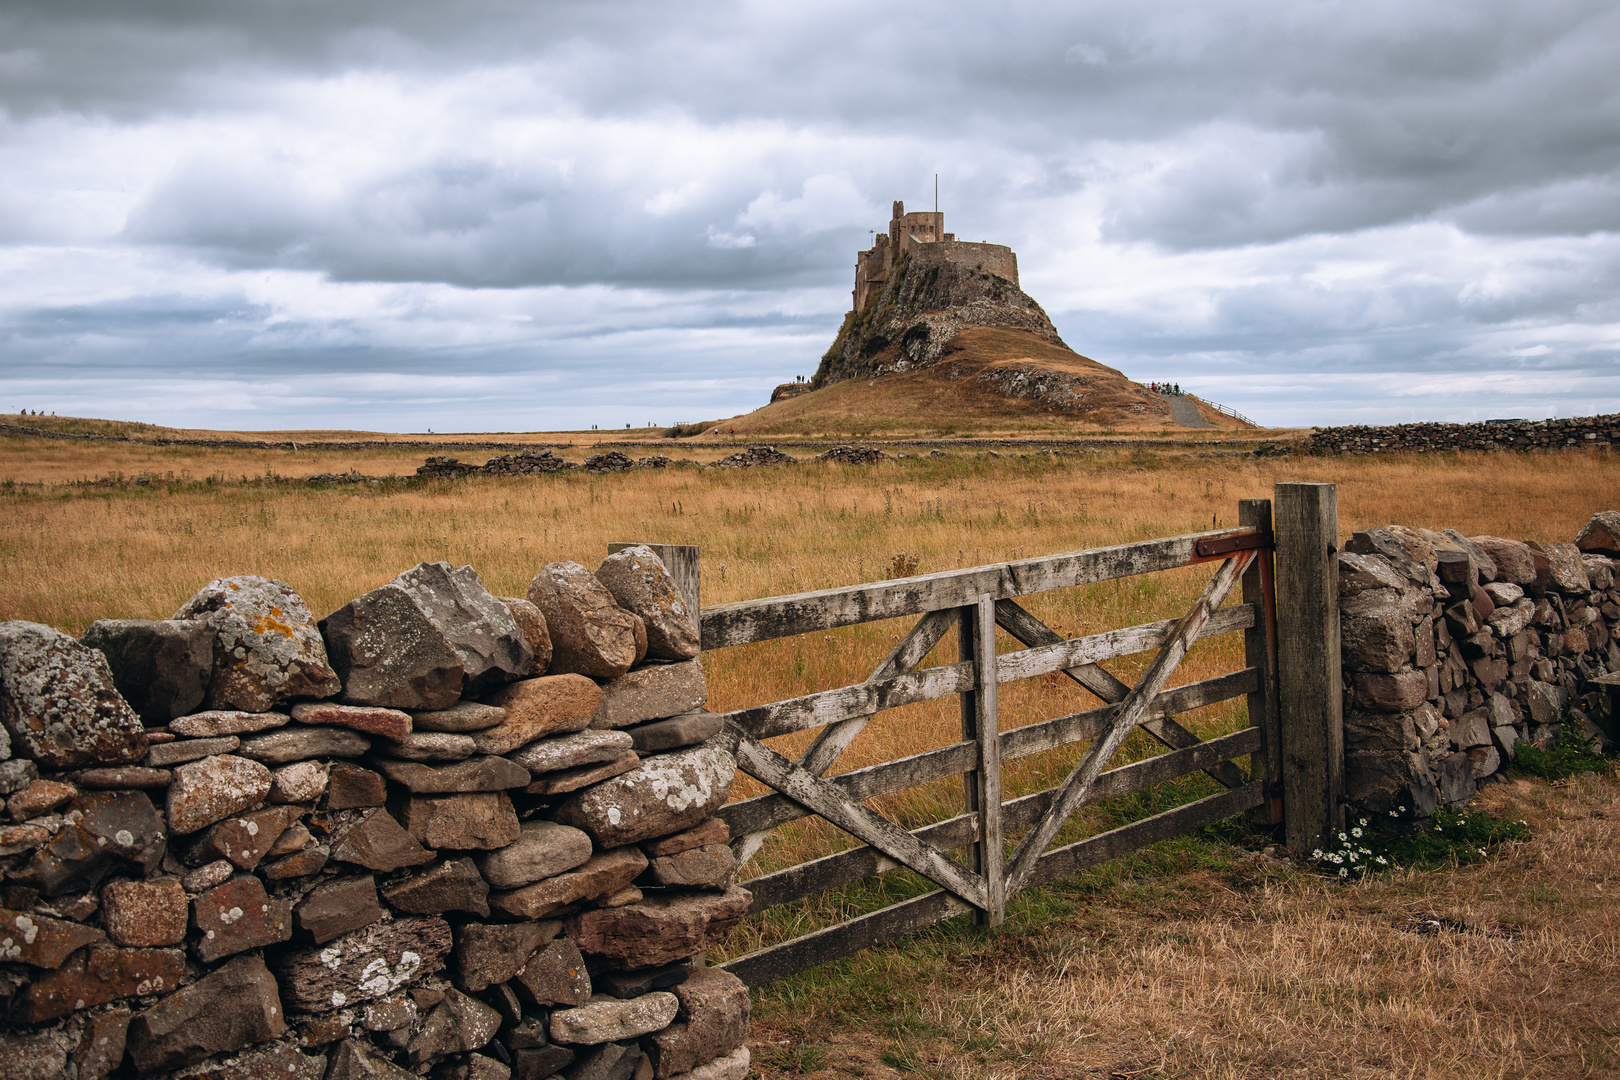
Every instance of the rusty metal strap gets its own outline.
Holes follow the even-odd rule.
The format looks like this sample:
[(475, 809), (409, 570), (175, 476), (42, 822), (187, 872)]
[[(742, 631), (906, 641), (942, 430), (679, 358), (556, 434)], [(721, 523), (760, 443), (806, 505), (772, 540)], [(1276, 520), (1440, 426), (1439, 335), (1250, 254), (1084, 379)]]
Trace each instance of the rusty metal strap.
[(1195, 556), (1202, 559), (1221, 557), (1240, 551), (1260, 549), (1269, 549), (1274, 547), (1273, 533), (1269, 530), (1259, 530), (1253, 532), (1228, 536), (1203, 538), (1194, 543)]

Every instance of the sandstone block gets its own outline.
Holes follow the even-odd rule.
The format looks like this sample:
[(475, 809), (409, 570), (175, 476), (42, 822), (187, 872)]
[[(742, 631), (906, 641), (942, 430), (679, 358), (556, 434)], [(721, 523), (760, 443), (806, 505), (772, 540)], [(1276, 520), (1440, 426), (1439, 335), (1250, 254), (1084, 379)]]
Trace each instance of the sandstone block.
[(197, 708), (205, 698), (213, 666), (213, 630), (205, 620), (99, 620), (91, 624), (80, 641), (105, 655), (117, 690), (147, 724), (162, 725)]
[(274, 806), (228, 818), (208, 828), (188, 854), (187, 861), (193, 864), (220, 858), (227, 859), (242, 869), (251, 870), (266, 856), (279, 838), (300, 816), (301, 808), (281, 805)]
[(342, 684), (327, 662), (325, 647), (313, 617), (303, 600), (285, 583), (252, 576), (217, 579), (200, 590), (174, 615), (174, 619), (204, 618), (214, 630), (214, 663), (205, 705), (209, 708), (265, 713), (281, 702), (298, 697), (325, 698), (340, 692)]
[(219, 755), (175, 768), (167, 796), (167, 816), (172, 831), (183, 834), (194, 832), (224, 818), (256, 806), (268, 796), (271, 784), (269, 770), (259, 762), (232, 755)]
[(661, 1080), (687, 1072), (743, 1047), (749, 1031), (750, 1003), (748, 987), (734, 975), (715, 968), (696, 968), (691, 973), (691, 977), (672, 990), (680, 1005), (682, 1020), (652, 1035), (646, 1044), (654, 1067), (654, 1076)]
[(588, 910), (569, 917), (564, 928), (584, 953), (596, 955), (615, 965), (630, 968), (659, 966), (699, 953), (717, 943), (744, 917), (752, 901), (751, 893), (734, 885), (722, 893), (674, 893), (650, 898), (622, 908)]
[(469, 992), (479, 992), (493, 984), (507, 982), (518, 975), (540, 947), (555, 937), (562, 927), (558, 921), (529, 921), (516, 923), (491, 925), (471, 922), (456, 929), (453, 954), (456, 985)]
[(1401, 577), (1414, 584), (1427, 586), (1438, 563), (1433, 547), (1414, 534), (1403, 534), (1391, 528), (1375, 527), (1354, 534), (1345, 544), (1343, 550), (1354, 554), (1379, 556)]
[(483, 878), (496, 890), (511, 890), (558, 875), (582, 865), (592, 856), (591, 838), (580, 830), (551, 821), (537, 819), (521, 823), (521, 835), (510, 845), (479, 857), (477, 861)]
[(144, 765), (151, 768), (162, 768), (234, 751), (240, 746), (240, 739), (235, 736), (221, 736), (209, 738), (176, 740), (168, 743), (151, 745), (144, 761)]
[(79, 793), (73, 785), (47, 780), (35, 780), (11, 796), (7, 803), (7, 811), (13, 821), (24, 821), (61, 809)]
[(748, 1047), (742, 1046), (681, 1076), (678, 1080), (747, 1080), (751, 1064), (751, 1055)]
[(668, 570), (656, 553), (648, 546), (636, 545), (608, 555), (596, 572), (596, 578), (611, 594), (620, 607), (640, 617), (646, 627), (647, 639), (646, 655), (652, 659), (685, 660), (698, 656), (700, 649), (700, 635), (695, 613), (688, 607)]
[(712, 814), (727, 799), (736, 772), (733, 756), (717, 747), (703, 746), (645, 759), (638, 768), (577, 793), (559, 805), (553, 816), (559, 821), (586, 830), (602, 847), (616, 847), (690, 829)]
[(418, 1080), (416, 1075), (369, 1051), (359, 1040), (344, 1038), (332, 1055), (330, 1065), (325, 1080)]
[(634, 749), (631, 736), (622, 732), (602, 730), (586, 730), (575, 733), (539, 739), (524, 746), (510, 755), (511, 760), (521, 765), (536, 776), (617, 759), (624, 751)]
[(389, 905), (397, 910), (413, 914), (441, 914), (452, 911), (463, 911), (487, 918), (490, 913), (487, 897), (489, 889), (471, 858), (464, 857), (445, 861), (417, 875), (389, 885), (381, 891)]
[[(38, 768), (34, 762), (23, 759), (0, 760), (0, 794), (9, 795), (22, 789), (39, 779)], [(11, 751), (9, 736), (0, 725), (0, 756), (9, 755)]]
[(290, 722), (291, 716), (280, 712), (246, 712), (234, 710), (209, 710), (175, 718), (168, 725), (170, 731), (178, 735), (198, 738), (248, 734), (276, 729)]
[(389, 747), (389, 752), (397, 758), (416, 762), (459, 761), (472, 756), (476, 751), (476, 743), (471, 735), (445, 732), (411, 732)]
[(1568, 593), (1583, 593), (1590, 590), (1590, 582), (1579, 550), (1573, 543), (1555, 543), (1543, 545), (1532, 541), (1528, 543), (1536, 569), (1535, 587), (1540, 590)]
[(316, 844), (265, 864), (258, 871), (264, 878), (271, 881), (279, 881), (308, 876), (318, 873), (324, 868), (330, 856), (330, 847), (320, 844)]
[(626, 672), (638, 659), (637, 638), (639, 619), (619, 606), (607, 589), (584, 567), (571, 561), (548, 564), (531, 582), (526, 598), (540, 610), (551, 638), (553, 653), (549, 671), (555, 674), (575, 673), (592, 677), (613, 678)]
[(641, 1072), (645, 1059), (638, 1045), (632, 1042), (609, 1043), (577, 1048), (577, 1055), (568, 1073), (568, 1080), (635, 1080)]
[(668, 856), (708, 845), (729, 843), (730, 838), (730, 828), (724, 821), (717, 818), (711, 818), (687, 831), (645, 842), (639, 846), (650, 857)]
[(517, 840), (520, 834), (519, 822), (510, 799), (504, 791), (435, 796), (411, 793), (397, 797), (392, 808), (406, 830), (426, 847), (437, 849), (492, 849), (505, 847)]
[(203, 1066), (185, 1073), (186, 1080), (323, 1080), (328, 1071), (328, 1060), (322, 1055), (306, 1055), (289, 1041), (282, 1040), (260, 1045), (224, 1060), (229, 1063), (216, 1066)]
[(161, 789), (170, 786), (172, 775), (169, 770), (148, 768), (143, 766), (124, 766), (115, 768), (87, 769), (72, 775), (81, 788), (100, 790)]
[(73, 1055), (77, 1080), (103, 1080), (117, 1068), (125, 1055), (127, 1031), (132, 1014), (127, 1007), (118, 1006), (104, 1012), (87, 1016), (79, 1043)]
[(491, 898), (491, 907), (515, 918), (536, 919), (559, 913), (574, 904), (612, 894), (632, 882), (647, 866), (646, 857), (636, 848), (627, 846), (595, 855), (577, 869)]
[(227, 860), (221, 859), (200, 867), (184, 875), (181, 880), (184, 890), (189, 893), (202, 893), (228, 880), (237, 869)]
[(444, 999), (431, 1011), (407, 1049), (407, 1057), (414, 1066), (450, 1055), (478, 1049), (489, 1043), (500, 1028), (500, 1017), (496, 1010), (454, 989), (446, 992)]
[(299, 761), (272, 771), (272, 785), (269, 801), (281, 804), (316, 802), (324, 793), (327, 785), (328, 771), (326, 765), (312, 761)]
[(362, 866), (375, 871), (386, 872), (431, 861), (434, 853), (426, 849), (385, 810), (378, 809), (371, 812), (345, 832), (332, 846), (332, 858)]
[(101, 931), (69, 921), (47, 917), (36, 913), (0, 908), (0, 960), (21, 962), (38, 968), (55, 969), (74, 951), (87, 945), (104, 943), (107, 936)]
[(9, 735), (13, 751), (53, 770), (138, 762), (147, 752), (148, 740), (140, 718), (117, 691), (105, 655), (50, 627), (35, 623), (14, 621), (0, 623), (0, 721)]
[(679, 1004), (674, 995), (663, 991), (657, 991), (640, 997), (627, 1000), (605, 997), (595, 998), (583, 1005), (553, 1012), (550, 1019), (550, 1033), (553, 1041), (573, 1045), (593, 1045), (638, 1037), (664, 1028), (674, 1020)]
[(697, 710), (665, 719), (647, 722), (624, 729), (631, 738), (635, 749), (643, 756), (662, 753), (707, 741), (719, 732), (724, 723), (719, 715), (705, 710)]
[(4, 1080), (59, 1080), (67, 1075), (67, 1053), (62, 1041), (50, 1033), (32, 1035), (0, 1034), (0, 1077)]
[(350, 809), (384, 805), (387, 797), (387, 787), (382, 777), (377, 773), (348, 762), (336, 762), (330, 767), (327, 784), (327, 805), (330, 810)]
[(211, 963), (225, 956), (290, 940), (292, 930), (291, 901), (284, 899), (273, 899), (268, 896), (260, 879), (249, 874), (233, 879), (197, 897), (193, 903), (192, 924), (201, 936), (194, 944), (197, 957), (205, 963)]
[(186, 933), (188, 920), (188, 904), (182, 884), (177, 878), (158, 878), (143, 881), (119, 880), (108, 883), (102, 890), (101, 917), (109, 938), (117, 945), (135, 947), (162, 947), (182, 944)]
[(345, 705), (326, 702), (304, 702), (291, 706), (292, 720), (309, 725), (341, 727), (371, 735), (377, 735), (397, 742), (412, 731), (412, 720), (409, 714), (397, 709), (372, 706)]
[(412, 712), (414, 730), (425, 732), (466, 733), (483, 730), (497, 725), (505, 719), (505, 711), (501, 708), (474, 701), (461, 701), (443, 710), (416, 711)]
[(689, 888), (723, 890), (730, 886), (737, 868), (737, 862), (730, 848), (724, 844), (715, 844), (692, 849), (676, 854), (652, 858), (647, 873), (652, 883), (663, 886)]
[(533, 656), (528, 667), (519, 677), (524, 678), (534, 677), (545, 674), (550, 664), (552, 653), (551, 640), (543, 615), (533, 603), (523, 598), (502, 596), (496, 598), (505, 606), (517, 624)]
[(315, 887), (300, 900), (294, 912), (294, 922), (297, 929), (318, 945), (376, 922), (384, 913), (379, 903), (374, 878), (369, 874), (332, 878)]
[(589, 725), (602, 699), (602, 692), (593, 681), (578, 674), (560, 674), (515, 682), (492, 694), (488, 700), (506, 711), (506, 716), (499, 725), (478, 732), (474, 737), (479, 753), (506, 754), (537, 739), (560, 732), (580, 731)]
[(375, 758), (372, 762), (389, 780), (414, 794), (448, 794), (498, 791), (525, 786), (530, 774), (523, 767), (503, 757), (484, 756), (452, 764), (436, 766), (386, 758)]
[(109, 873), (119, 871), (143, 878), (155, 870), (167, 848), (162, 820), (145, 793), (129, 791), (83, 793), (71, 804), (62, 827), (29, 861), (20, 876), (49, 897), (96, 887)]
[(1407, 816), (1422, 818), (1432, 815), (1438, 804), (1438, 791), (1435, 778), (1422, 754), (1399, 751), (1347, 749), (1345, 757), (1346, 793), (1355, 804), (1375, 813), (1386, 813), (1405, 806)]
[(684, 964), (679, 963), (657, 968), (638, 969), (629, 971), (609, 971), (601, 973), (594, 978), (593, 982), (598, 992), (622, 999), (638, 997), (656, 990), (668, 989), (686, 981), (690, 977), (692, 969)]
[(345, 729), (299, 727), (273, 731), (244, 739), (238, 751), (239, 755), (272, 766), (326, 757), (357, 758), (370, 748), (371, 740), (357, 732)]
[(584, 1004), (591, 996), (592, 982), (583, 958), (574, 942), (569, 937), (558, 937), (536, 952), (514, 978), (514, 985), (522, 999), (529, 1005), (540, 1008), (560, 1005), (570, 1007)]
[(288, 950), (275, 959), (276, 971), (281, 980), (288, 1009), (303, 1012), (324, 1012), (388, 996), (402, 987), (441, 969), (451, 946), (451, 929), (442, 919), (413, 917), (375, 923), (320, 946)]
[(597, 729), (615, 729), (687, 713), (702, 706), (707, 700), (706, 680), (700, 662), (696, 659), (678, 663), (649, 664), (607, 681), (603, 686), (602, 701), (591, 721), (591, 727)]
[(1620, 558), (1620, 512), (1607, 510), (1594, 513), (1577, 535), (1574, 544), (1581, 552), (1591, 552)]
[(331, 660), (344, 685), (344, 700), (354, 703), (413, 709), (435, 709), (450, 706), (461, 696), (466, 674), (459, 654), (396, 580), (351, 602), (320, 622)]
[(125, 949), (108, 946), (93, 946), (72, 953), (56, 970), (43, 973), (22, 993), (14, 1007), (16, 1018), (24, 1024), (37, 1024), (56, 1019), (75, 1011), (130, 997), (167, 993), (177, 986), (185, 968), (183, 953), (177, 949)]
[(402, 995), (394, 998), (375, 1001), (366, 1005), (361, 1023), (368, 1031), (394, 1031), (414, 1025), (419, 1017), (419, 1010), (409, 996)]
[(610, 778), (620, 775), (638, 767), (642, 759), (632, 750), (622, 750), (617, 758), (604, 762), (544, 774), (526, 786), (525, 792), (533, 795), (554, 796), (576, 791)]
[(1376, 712), (1400, 712), (1415, 708), (1425, 700), (1427, 692), (1427, 680), (1422, 672), (1409, 668), (1392, 674), (1370, 672), (1357, 674), (1354, 679), (1354, 701), (1359, 707)]
[(214, 1054), (232, 1051), (282, 1035), (286, 1027), (275, 980), (259, 957), (242, 957), (230, 962), (193, 985), (175, 993), (134, 1017), (128, 1031), (128, 1053), (141, 1073), (155, 1073), (194, 1064)]
[(1341, 619), (1341, 651), (1344, 665), (1348, 670), (1394, 673), (1411, 660), (1416, 644), (1411, 620), (1397, 605), (1351, 615), (1346, 613)]

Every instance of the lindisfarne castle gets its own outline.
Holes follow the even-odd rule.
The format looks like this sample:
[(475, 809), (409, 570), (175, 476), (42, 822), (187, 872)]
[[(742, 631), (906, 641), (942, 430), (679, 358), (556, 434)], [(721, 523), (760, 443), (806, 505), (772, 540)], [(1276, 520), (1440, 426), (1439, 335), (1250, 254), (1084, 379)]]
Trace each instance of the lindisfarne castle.
[(906, 212), (903, 201), (895, 199), (887, 233), (878, 235), (872, 248), (858, 253), (853, 298), (853, 311), (861, 312), (872, 294), (883, 289), (897, 260), (908, 255), (918, 271), (945, 264), (986, 272), (1004, 279), (1016, 288), (1019, 280), (1016, 254), (1005, 245), (957, 240), (954, 233), (944, 232), (943, 213), (937, 210)]

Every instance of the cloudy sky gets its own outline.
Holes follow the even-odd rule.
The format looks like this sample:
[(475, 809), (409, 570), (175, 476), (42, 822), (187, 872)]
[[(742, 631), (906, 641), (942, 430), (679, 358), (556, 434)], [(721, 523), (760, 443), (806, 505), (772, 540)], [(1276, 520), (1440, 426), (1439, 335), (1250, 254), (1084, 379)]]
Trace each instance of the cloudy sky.
[(948, 229), (1017, 249), (1024, 283), (1075, 349), (1142, 380), (1168, 379), (1271, 425), (1579, 415), (1620, 410), (1620, 3), (1576, 0), (1237, 0), (970, 4), (558, 2), (527, 0), (7, 0), (0, 8), (0, 406), (208, 427), (527, 430), (717, 419), (761, 405), (773, 384), (813, 372), (849, 304), (854, 255), (887, 220), (890, 199), (930, 207), (936, 172)]

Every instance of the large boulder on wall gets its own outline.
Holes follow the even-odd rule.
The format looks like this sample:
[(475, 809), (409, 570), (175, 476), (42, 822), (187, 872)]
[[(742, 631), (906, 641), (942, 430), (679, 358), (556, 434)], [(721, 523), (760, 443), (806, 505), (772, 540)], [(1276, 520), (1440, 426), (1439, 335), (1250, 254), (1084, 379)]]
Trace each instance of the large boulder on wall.
[(268, 712), (280, 703), (296, 697), (327, 698), (339, 692), (342, 684), (328, 662), (325, 646), (314, 618), (304, 601), (285, 583), (252, 575), (213, 580), (183, 605), (173, 619), (205, 619), (215, 631), (213, 672), (205, 705), (210, 709)]
[(26, 621), (0, 622), (0, 721), (9, 737), (0, 757), (11, 757), (11, 750), (50, 769), (65, 769), (139, 761), (147, 751), (148, 739), (140, 718), (116, 690), (111, 671), (103, 654), (50, 627)]

